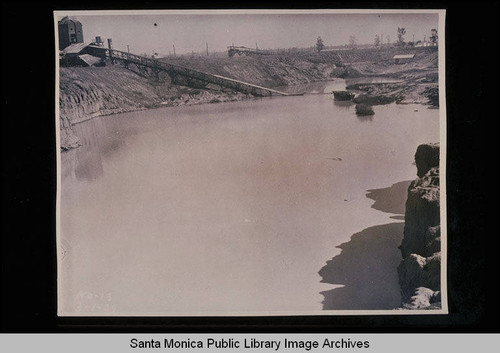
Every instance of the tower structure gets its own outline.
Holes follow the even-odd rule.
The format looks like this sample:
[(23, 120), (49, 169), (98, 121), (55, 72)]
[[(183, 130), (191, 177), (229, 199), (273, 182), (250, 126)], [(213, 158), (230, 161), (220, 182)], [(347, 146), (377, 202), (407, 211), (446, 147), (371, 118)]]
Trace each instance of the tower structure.
[(82, 26), (81, 22), (72, 17), (67, 16), (63, 18), (58, 22), (59, 46), (59, 50), (61, 50), (72, 44), (77, 43), (82, 43), (84, 42)]

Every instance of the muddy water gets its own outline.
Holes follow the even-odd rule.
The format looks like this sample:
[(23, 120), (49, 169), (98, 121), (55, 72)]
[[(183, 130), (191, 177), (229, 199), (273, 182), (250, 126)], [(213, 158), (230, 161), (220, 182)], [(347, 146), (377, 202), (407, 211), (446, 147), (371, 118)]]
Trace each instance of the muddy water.
[(331, 94), (335, 90), (345, 90), (347, 83), (344, 79), (337, 78), (327, 81), (322, 81), (286, 86), (281, 86), (276, 88), (276, 90), (288, 93), (295, 94)]
[(364, 84), (368, 85), (373, 84), (377, 84), (394, 83), (403, 82), (402, 80), (394, 79), (389, 77), (375, 76), (363, 77), (345, 79), (337, 78), (327, 81), (321, 81), (295, 85), (291, 86), (283, 86), (275, 88), (276, 90), (293, 94), (330, 94), (334, 91), (346, 90), (346, 86), (357, 84)]
[[(416, 173), (412, 158), (418, 144), (439, 140), (439, 111), (411, 105), (376, 106), (373, 118), (357, 118), (351, 105), (335, 104), (329, 95), (305, 95), (199, 106), (167, 108), (102, 117), (76, 125), (75, 129), (85, 145), (61, 155), (61, 242), (63, 255), (59, 276), (59, 302), (61, 313), (80, 315), (130, 315), (289, 312), (322, 310), (322, 293), (335, 287), (320, 281), (319, 270), (341, 250), (335, 246), (349, 241), (351, 235), (372, 226), (394, 222), (391, 215), (371, 208), (373, 201), (365, 196), (367, 190), (387, 187), (397, 182), (414, 178)], [(358, 268), (364, 261), (355, 259)]]
[(372, 77), (368, 77), (350, 78), (345, 80), (347, 86), (357, 84), (376, 84), (395, 83), (399, 83), (404, 81), (402, 80), (386, 77), (382, 77), (374, 76)]

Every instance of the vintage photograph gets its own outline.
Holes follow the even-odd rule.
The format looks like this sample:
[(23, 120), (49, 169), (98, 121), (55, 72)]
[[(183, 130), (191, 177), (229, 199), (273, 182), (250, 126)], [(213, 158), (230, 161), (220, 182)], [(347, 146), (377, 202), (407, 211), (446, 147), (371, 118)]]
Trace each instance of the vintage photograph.
[(238, 316), (447, 314), (446, 272), (446, 104), (444, 80), (445, 10), (371, 10), (189, 10), (55, 11), (57, 172), (57, 300), (59, 316)]

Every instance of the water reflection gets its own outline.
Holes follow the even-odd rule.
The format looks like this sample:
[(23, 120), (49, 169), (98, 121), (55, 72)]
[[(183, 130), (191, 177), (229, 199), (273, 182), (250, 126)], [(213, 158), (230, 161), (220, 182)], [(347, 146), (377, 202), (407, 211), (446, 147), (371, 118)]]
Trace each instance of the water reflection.
[(128, 124), (126, 119), (120, 119), (113, 116), (96, 118), (73, 126), (74, 131), (80, 138), (82, 146), (73, 150), (68, 151), (62, 154), (62, 175), (67, 176), (71, 175), (77, 180), (91, 182), (103, 176), (104, 172), (104, 160), (113, 158), (113, 156), (119, 152), (122, 146), (139, 133), (138, 127)]
[(328, 81), (310, 82), (310, 83), (276, 87), (277, 90), (292, 94), (329, 94), (336, 90), (345, 90), (346, 86), (345, 80), (340, 78), (336, 78)]
[(331, 259), (319, 272), (322, 277), (322, 282), (327, 283), (344, 286), (320, 293), (324, 296), (323, 310), (390, 310), (398, 307), (401, 303), (400, 290), (397, 275), (397, 267), (400, 261), (400, 253), (398, 249), (402, 239), (404, 223), (392, 223), (383, 225), (371, 227), (351, 236), (351, 240), (338, 246), (342, 250), (341, 254)]
[(372, 208), (388, 213), (399, 214), (401, 215), (405, 213), (405, 206), (407, 195), (407, 191), (410, 184), (412, 180), (407, 180), (396, 183), (386, 188), (377, 189), (373, 189), (367, 190), (366, 198), (367, 197), (375, 201), (375, 202), (372, 206)]
[(77, 180), (87, 181), (90, 182), (95, 180), (102, 176), (104, 173), (102, 158), (100, 154), (90, 153), (86, 153), (76, 160), (75, 175)]
[[(396, 269), (401, 259), (401, 254), (398, 248), (403, 237), (404, 223), (390, 223), (368, 228), (352, 236), (349, 242), (342, 244), (337, 247), (343, 250), (339, 255), (331, 259), (319, 272), (322, 277), (322, 282), (344, 286), (320, 293), (324, 296), (323, 310), (348, 310), (353, 309), (376, 310), (389, 310), (398, 307), (401, 303), (401, 298)], [(392, 213), (398, 215), (404, 215), (407, 192), (411, 180), (406, 180), (394, 184), (386, 188), (367, 190), (366, 197), (375, 201), (371, 208), (387, 213)]]
[(354, 103), (351, 101), (343, 101), (335, 100), (334, 98), (333, 103), (334, 105), (344, 110), (347, 110), (352, 109), (350, 108), (354, 106)]
[[(342, 244), (337, 247), (343, 250), (339, 255), (331, 259), (319, 272), (322, 277), (322, 282), (344, 286), (320, 293), (324, 296), (323, 306), (324, 310), (348, 310), (352, 309), (375, 310), (390, 310), (399, 306), (401, 299), (396, 270), (401, 258), (399, 248), (403, 235), (404, 223), (390, 223), (368, 228), (352, 236), (349, 242)], [(371, 207), (382, 212), (400, 215), (404, 214), (408, 186), (412, 182), (408, 180), (396, 183), (387, 188), (373, 189), (367, 190), (366, 197), (375, 201)], [(390, 218), (397, 219), (402, 216), (393, 216)]]
[(372, 122), (374, 118), (374, 115), (358, 115), (356, 114), (357, 119), (361, 122)]
[(386, 77), (380, 76), (382, 77), (376, 76), (372, 77), (367, 77), (351, 78), (345, 79), (345, 82), (347, 86), (358, 84), (379, 84), (392, 83), (396, 83), (403, 82), (403, 80)]
[[(319, 293), (327, 289), (317, 272), (339, 244), (348, 242), (351, 234), (388, 221), (388, 215), (373, 209), (365, 191), (414, 176), (415, 167), (410, 164), (418, 143), (439, 139), (438, 111), (424, 110), (415, 120), (412, 106), (381, 106), (372, 124), (362, 124), (353, 117), (354, 110), (333, 105), (329, 95), (306, 95), (201, 106), (163, 108), (95, 119), (75, 126), (84, 146), (62, 154), (61, 234), (72, 246), (65, 258), (60, 281), (62, 308), (73, 313), (74, 294), (79, 292), (112, 293), (117, 313), (149, 313), (320, 310), (322, 297)], [(376, 286), (362, 270), (372, 266), (378, 270), (382, 286), (397, 286), (397, 278), (383, 276), (382, 271), (395, 270), (391, 264), (377, 263), (395, 254), (383, 252), (394, 245), (386, 231), (376, 229), (374, 235), (363, 233), (354, 246), (344, 245), (342, 256), (333, 263), (346, 271), (347, 301), (353, 290), (369, 292)], [(368, 247), (371, 241), (380, 242), (372, 256)], [(350, 271), (342, 267), (346, 264), (354, 264)]]

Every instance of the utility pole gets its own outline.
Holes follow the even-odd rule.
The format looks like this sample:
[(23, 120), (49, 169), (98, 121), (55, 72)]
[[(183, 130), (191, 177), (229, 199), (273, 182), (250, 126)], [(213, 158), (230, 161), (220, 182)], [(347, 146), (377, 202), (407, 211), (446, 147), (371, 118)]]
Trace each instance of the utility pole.
[(173, 49), (174, 57), (176, 56), (175, 47), (174, 43), (173, 45)]
[(130, 53), (129, 46), (128, 44), (127, 47), (127, 52)]
[(206, 42), (206, 53), (208, 57), (209, 55), (209, 53), (208, 42)]

